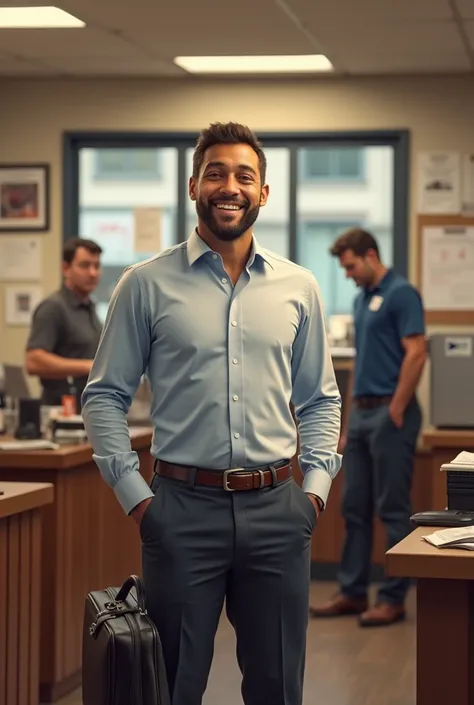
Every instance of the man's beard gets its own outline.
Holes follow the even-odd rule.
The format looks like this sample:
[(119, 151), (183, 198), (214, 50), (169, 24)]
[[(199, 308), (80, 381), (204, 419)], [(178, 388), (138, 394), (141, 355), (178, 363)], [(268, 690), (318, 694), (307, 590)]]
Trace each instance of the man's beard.
[[(240, 237), (253, 226), (259, 214), (260, 206), (251, 207), (248, 199), (242, 204), (243, 208), (239, 211), (240, 219), (235, 223), (235, 216), (229, 215), (229, 223), (225, 223), (226, 210), (222, 210), (224, 222), (218, 223), (215, 217), (213, 204), (209, 201), (206, 203), (199, 199), (196, 203), (196, 210), (199, 217), (214, 236), (221, 241), (230, 242)], [(219, 203), (224, 203), (225, 199), (219, 199)], [(236, 202), (229, 199), (228, 203)]]

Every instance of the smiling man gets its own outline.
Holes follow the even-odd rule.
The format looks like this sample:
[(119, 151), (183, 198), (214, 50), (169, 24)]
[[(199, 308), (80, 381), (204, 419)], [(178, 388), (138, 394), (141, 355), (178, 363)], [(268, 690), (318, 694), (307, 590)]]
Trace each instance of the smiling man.
[[(83, 416), (99, 469), (124, 509), (140, 527), (147, 606), (161, 636), (173, 705), (200, 705), (211, 665), (215, 635), (224, 602), (237, 638), (237, 656), (243, 675), (242, 692), (245, 705), (301, 705), (309, 599), (311, 537), (319, 512), (325, 505), (333, 476), (339, 471), (340, 399), (328, 347), (318, 286), (310, 272), (260, 247), (251, 229), (268, 197), (265, 154), (253, 133), (245, 125), (214, 124), (201, 133), (195, 150), (189, 196), (196, 204), (198, 225), (187, 241), (125, 272), (112, 297), (102, 339), (83, 398)], [(152, 387), (153, 454), (157, 460), (151, 489), (140, 475), (137, 455), (131, 451), (126, 415), (140, 378), (146, 372)], [(292, 479), (290, 461), (297, 449), (297, 431), (290, 408), (292, 402), (297, 417), (304, 479), (302, 490)]]

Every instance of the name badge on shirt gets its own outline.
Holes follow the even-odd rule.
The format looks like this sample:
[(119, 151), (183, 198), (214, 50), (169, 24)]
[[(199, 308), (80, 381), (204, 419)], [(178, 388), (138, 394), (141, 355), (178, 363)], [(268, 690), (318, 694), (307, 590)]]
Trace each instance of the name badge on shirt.
[(369, 310), (372, 311), (378, 311), (382, 305), (384, 298), (378, 295), (374, 295), (371, 300), (369, 304)]

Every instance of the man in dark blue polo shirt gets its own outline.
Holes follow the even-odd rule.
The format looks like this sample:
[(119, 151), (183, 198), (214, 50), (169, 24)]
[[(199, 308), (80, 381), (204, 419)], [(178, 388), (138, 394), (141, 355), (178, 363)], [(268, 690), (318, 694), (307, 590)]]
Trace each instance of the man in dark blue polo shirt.
[(387, 578), (380, 588), (375, 606), (369, 607), (367, 597), (371, 562), (373, 515), (374, 509), (386, 528), (388, 550), (410, 533), (410, 494), (417, 437), (421, 426), (421, 413), (415, 394), (426, 359), (424, 312), (419, 293), (407, 280), (384, 266), (380, 260), (377, 242), (371, 234), (356, 227), (341, 235), (331, 248), (331, 254), (339, 259), (348, 276), (362, 289), (354, 301), (354, 319), (356, 354), (351, 403), (341, 436), (339, 452), (343, 452), (343, 493), (342, 512), (345, 520), (346, 534), (338, 578), (340, 591), (325, 604), (310, 609), (312, 617), (323, 617), (358, 614), (360, 626), (383, 626), (405, 618), (404, 603), (409, 581), (401, 578)]

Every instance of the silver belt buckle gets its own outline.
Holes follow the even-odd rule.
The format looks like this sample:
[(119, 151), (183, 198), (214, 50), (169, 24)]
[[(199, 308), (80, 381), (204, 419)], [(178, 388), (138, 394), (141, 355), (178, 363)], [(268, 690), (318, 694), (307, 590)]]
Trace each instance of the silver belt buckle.
[(237, 467), (239, 468), (234, 468), (225, 470), (223, 473), (223, 488), (225, 491), (232, 492), (236, 490), (232, 489), (229, 485), (228, 475), (241, 472), (245, 472), (245, 469), (241, 467)]
[(260, 484), (259, 489), (265, 488), (264, 487), (265, 478), (263, 469), (254, 469), (252, 470), (244, 468), (232, 468), (224, 471), (223, 476), (223, 490), (230, 492), (236, 491), (229, 486), (228, 475), (234, 473), (242, 472), (247, 473), (253, 475), (253, 473), (258, 472), (260, 479)]

